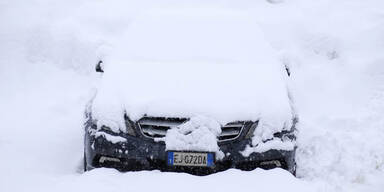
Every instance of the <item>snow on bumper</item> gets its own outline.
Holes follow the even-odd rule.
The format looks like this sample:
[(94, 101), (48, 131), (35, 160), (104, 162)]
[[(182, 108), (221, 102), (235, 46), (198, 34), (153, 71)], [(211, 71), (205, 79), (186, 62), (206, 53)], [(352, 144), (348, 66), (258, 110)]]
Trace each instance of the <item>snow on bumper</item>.
[(294, 141), (290, 140), (288, 140), (284, 141), (278, 138), (274, 138), (274, 139), (265, 142), (259, 143), (259, 144), (255, 146), (247, 145), (243, 151), (240, 151), (241, 154), (246, 157), (253, 153), (263, 153), (270, 150), (277, 150), (288, 151), (292, 151), (295, 149), (295, 145)]

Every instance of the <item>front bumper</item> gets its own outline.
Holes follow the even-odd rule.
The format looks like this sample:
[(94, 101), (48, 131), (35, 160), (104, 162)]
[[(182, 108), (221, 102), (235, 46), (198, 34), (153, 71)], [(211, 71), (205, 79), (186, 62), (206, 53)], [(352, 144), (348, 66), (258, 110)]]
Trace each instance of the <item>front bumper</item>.
[(129, 136), (129, 134), (123, 137), (127, 140), (113, 143), (105, 137), (105, 132), (101, 135), (96, 136), (90, 132), (86, 131), (85, 140), (85, 162), (86, 170), (101, 167), (106, 167), (115, 168), (121, 171), (128, 171), (149, 170), (158, 169), (162, 171), (185, 172), (198, 175), (205, 175), (225, 170), (231, 168), (235, 168), (243, 170), (252, 170), (258, 167), (269, 169), (268, 168), (280, 167), (289, 171), (294, 174), (295, 170), (295, 163), (294, 158), (295, 154), (295, 150), (290, 151), (278, 150), (270, 150), (263, 153), (252, 153), (246, 158), (239, 152), (244, 150), (246, 146), (251, 143), (251, 139), (240, 139), (229, 142), (219, 143), (220, 150), (226, 155), (223, 159), (217, 160), (214, 167), (179, 167), (167, 165), (167, 154), (164, 142), (156, 142), (152, 139), (148, 139), (140, 137)]

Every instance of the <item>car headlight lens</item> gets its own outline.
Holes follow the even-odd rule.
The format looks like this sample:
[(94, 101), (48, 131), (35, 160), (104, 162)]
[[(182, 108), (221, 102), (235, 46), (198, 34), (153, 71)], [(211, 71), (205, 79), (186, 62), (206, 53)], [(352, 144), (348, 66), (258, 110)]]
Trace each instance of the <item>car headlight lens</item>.
[(258, 125), (258, 121), (257, 121), (253, 123), (249, 129), (245, 137), (245, 139), (248, 139), (253, 137), (255, 130), (256, 129)]
[(125, 122), (126, 128), (126, 130), (127, 134), (132, 136), (136, 136), (135, 128), (133, 120), (132, 122), (127, 115), (124, 115)]
[[(136, 134), (134, 126), (134, 122), (132, 122), (129, 118), (125, 117), (126, 132), (127, 134), (132, 136), (136, 136)], [(121, 134), (114, 131), (109, 127), (104, 125), (103, 124), (100, 128), (100, 131), (102, 131), (109, 134), (114, 135), (118, 135)]]

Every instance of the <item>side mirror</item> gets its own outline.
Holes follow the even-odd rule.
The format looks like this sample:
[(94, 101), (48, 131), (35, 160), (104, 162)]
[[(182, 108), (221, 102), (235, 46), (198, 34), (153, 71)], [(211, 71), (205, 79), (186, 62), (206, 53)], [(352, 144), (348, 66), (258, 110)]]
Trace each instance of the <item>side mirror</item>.
[(290, 77), (291, 76), (291, 72), (289, 67), (286, 65), (285, 64), (285, 69), (288, 76)]
[(104, 72), (103, 65), (103, 61), (100, 60), (96, 65), (95, 69), (97, 73), (98, 72), (103, 73)]

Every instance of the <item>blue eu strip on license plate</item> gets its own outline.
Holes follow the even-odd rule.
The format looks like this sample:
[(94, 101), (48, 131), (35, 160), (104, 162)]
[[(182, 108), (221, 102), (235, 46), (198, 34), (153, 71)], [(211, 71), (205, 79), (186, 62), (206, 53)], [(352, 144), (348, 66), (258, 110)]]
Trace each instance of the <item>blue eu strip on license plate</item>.
[(204, 167), (210, 167), (214, 166), (214, 153), (204, 152), (168, 152), (167, 160), (167, 164), (170, 166), (185, 166)]

